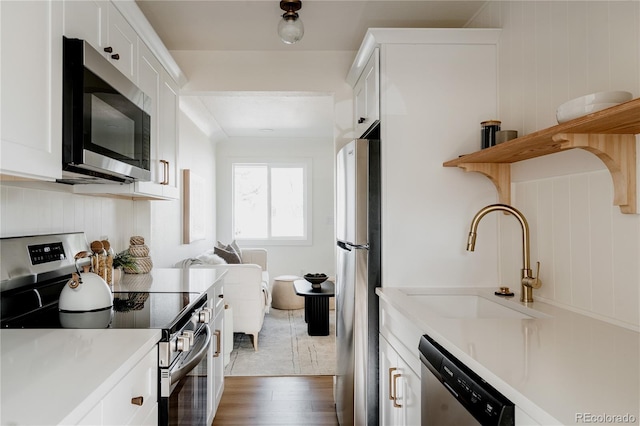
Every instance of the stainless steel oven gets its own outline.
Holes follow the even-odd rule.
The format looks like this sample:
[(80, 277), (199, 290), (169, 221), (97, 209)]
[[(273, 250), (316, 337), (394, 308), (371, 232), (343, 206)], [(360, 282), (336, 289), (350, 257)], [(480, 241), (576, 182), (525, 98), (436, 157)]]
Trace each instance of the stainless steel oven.
[(514, 404), (452, 355), (430, 337), (425, 335), (420, 339), (419, 348), (422, 363), (421, 378), (421, 411), (422, 425), (453, 426), (482, 425), (511, 426), (515, 425)]
[(211, 422), (213, 390), (213, 376), (209, 374), (212, 355), (212, 334), (209, 325), (211, 318), (211, 309), (206, 307), (206, 298), (203, 305), (197, 307), (188, 321), (168, 339), (159, 342), (159, 375), (160, 379), (159, 396), (159, 425), (205, 425)]

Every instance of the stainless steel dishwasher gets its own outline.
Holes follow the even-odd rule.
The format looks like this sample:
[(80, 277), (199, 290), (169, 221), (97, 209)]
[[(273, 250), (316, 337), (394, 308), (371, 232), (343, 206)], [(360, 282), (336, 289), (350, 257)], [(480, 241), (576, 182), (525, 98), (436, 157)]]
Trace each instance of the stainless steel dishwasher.
[(421, 378), (421, 407), (422, 425), (453, 426), (480, 425), (515, 425), (514, 404), (427, 335), (420, 338), (419, 349), (422, 363)]

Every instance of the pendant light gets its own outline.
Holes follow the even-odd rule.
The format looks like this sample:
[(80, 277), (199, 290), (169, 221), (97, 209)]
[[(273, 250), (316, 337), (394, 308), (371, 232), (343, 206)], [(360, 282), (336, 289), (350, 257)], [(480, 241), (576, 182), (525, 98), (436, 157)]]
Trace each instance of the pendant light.
[(278, 34), (283, 42), (287, 44), (293, 44), (301, 40), (304, 34), (304, 27), (302, 21), (299, 17), (297, 11), (301, 9), (301, 0), (280, 0), (280, 8), (285, 11), (278, 25)]

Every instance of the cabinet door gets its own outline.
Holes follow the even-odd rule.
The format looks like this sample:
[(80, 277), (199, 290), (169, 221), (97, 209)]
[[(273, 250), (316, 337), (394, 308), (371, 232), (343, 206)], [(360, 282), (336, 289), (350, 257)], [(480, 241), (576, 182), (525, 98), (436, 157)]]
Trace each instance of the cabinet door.
[(379, 338), (380, 366), (379, 374), (380, 386), (380, 425), (403, 425), (411, 426), (421, 424), (420, 377), (412, 370), (395, 349), (381, 334)]
[(61, 2), (0, 1), (0, 47), (2, 54), (0, 69), (0, 120), (2, 124), (0, 134), (1, 146), (0, 173), (5, 178), (9, 175), (18, 177), (51, 180), (61, 177), (62, 149), (62, 40), (63, 7)]
[(354, 88), (354, 112), (356, 135), (359, 136), (372, 126), (375, 121), (379, 120), (380, 115), (379, 104), (379, 50), (375, 49), (363, 70), (362, 74), (359, 79)]
[(213, 370), (213, 415), (215, 415), (221, 399), (224, 388), (224, 309), (216, 308), (214, 312), (215, 317), (213, 322), (212, 331), (214, 334), (214, 339), (213, 346), (214, 346), (212, 362)]
[(389, 344), (384, 337), (380, 335), (379, 338), (379, 385), (380, 391), (379, 408), (380, 426), (395, 425), (394, 413), (392, 402), (393, 398), (392, 391), (393, 374), (395, 366), (397, 362), (397, 354)]
[(160, 182), (163, 186), (163, 195), (178, 198), (179, 195), (177, 173), (178, 147), (178, 86), (163, 68), (160, 89), (160, 101), (158, 117), (160, 127), (158, 138), (159, 162), (158, 166), (162, 168), (160, 175), (164, 179)]
[(113, 3), (109, 3), (108, 26), (108, 46), (112, 51), (107, 53), (107, 58), (126, 76), (132, 81), (136, 83), (137, 44), (138, 40), (137, 33), (116, 8)]
[(85, 1), (65, 0), (64, 5), (64, 35), (70, 38), (75, 38), (84, 39), (98, 51), (102, 53), (107, 41), (107, 21), (109, 2), (102, 0)]
[(356, 84), (354, 88), (354, 128), (358, 137), (362, 134), (361, 128), (362, 130), (363, 124), (366, 119), (366, 92), (365, 79), (360, 78)]
[(160, 93), (162, 68), (159, 62), (145, 44), (140, 43), (139, 48), (138, 71), (138, 86), (146, 95), (150, 97), (151, 105), (150, 113), (151, 117), (151, 182), (160, 183), (162, 179), (162, 169), (158, 165), (160, 155), (158, 145), (158, 138), (160, 131), (159, 107), (160, 103)]
[(365, 78), (364, 83), (366, 94), (366, 113), (368, 121), (366, 128), (368, 128), (376, 121), (380, 119), (379, 96), (379, 50), (375, 49), (368, 63), (364, 78)]

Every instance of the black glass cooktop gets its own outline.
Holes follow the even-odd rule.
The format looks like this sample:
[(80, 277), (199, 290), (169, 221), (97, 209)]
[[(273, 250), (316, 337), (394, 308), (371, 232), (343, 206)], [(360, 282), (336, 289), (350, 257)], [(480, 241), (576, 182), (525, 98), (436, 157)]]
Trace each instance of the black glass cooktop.
[[(188, 321), (193, 310), (200, 307), (206, 303), (206, 295), (197, 293), (185, 292), (169, 292), (161, 293), (139, 292), (115, 292), (112, 310), (103, 313), (101, 317), (105, 319), (93, 326), (83, 320), (90, 314), (70, 314), (64, 319), (58, 311), (57, 301), (47, 305), (9, 318), (5, 316), (2, 321), (2, 328), (118, 328), (122, 329), (143, 328), (163, 329), (171, 333), (181, 322)], [(4, 297), (2, 302), (11, 302)]]

